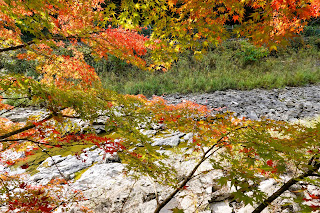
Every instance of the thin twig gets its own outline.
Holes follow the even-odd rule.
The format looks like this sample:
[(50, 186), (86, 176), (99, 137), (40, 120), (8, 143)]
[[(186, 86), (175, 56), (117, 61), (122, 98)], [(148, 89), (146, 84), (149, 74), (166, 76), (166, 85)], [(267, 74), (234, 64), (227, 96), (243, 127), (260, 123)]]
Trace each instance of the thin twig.
[(124, 212), (123, 211), (123, 209), (126, 203), (132, 192), (134, 187), (137, 182), (137, 179), (132, 185), (130, 189), (130, 191), (128, 195), (125, 199), (121, 208), (120, 213)]
[[(50, 157), (54, 165), (57, 169), (59, 173), (67, 183), (67, 179), (61, 171), (57, 165), (57, 164), (54, 160), (52, 155), (50, 154), (49, 153), (49, 152), (44, 149), (38, 144), (36, 145), (45, 153)], [(67, 185), (69, 186), (68, 182)]]
[(0, 117), (1, 116), (6, 113), (9, 112), (14, 109), (21, 106), (23, 103), (26, 103), (26, 100), (20, 103), (16, 106), (9, 109), (5, 111), (0, 113)]
[(62, 115), (62, 117), (67, 118), (71, 118), (76, 119), (81, 117), (79, 116), (72, 116), (66, 115)]
[[(69, 36), (65, 37), (61, 36), (55, 36), (44, 38), (39, 38), (40, 41), (47, 40), (59, 40), (74, 39), (89, 38), (91, 37), (80, 36), (81, 35), (77, 36)], [(19, 45), (6, 48), (4, 48), (0, 49), (0, 53), (9, 51), (14, 50), (16, 50), (28, 47), (29, 46), (36, 43), (35, 41), (29, 41), (29, 42)], [(89, 34), (89, 35), (97, 33), (100, 33), (98, 32), (92, 32), (87, 34)]]
[(153, 182), (152, 183), (155, 193), (157, 205), (159, 205), (159, 199), (157, 190), (154, 182), (148, 174), (147, 173), (148, 179), (151, 181), (149, 182)]
[(73, 195), (75, 196), (73, 196), (69, 199), (67, 201), (63, 201), (61, 202), (50, 211), (53, 212), (56, 210), (56, 209), (64, 204), (69, 204), (70, 202), (71, 201), (77, 196), (81, 193), (79, 192), (78, 192)]
[(14, 50), (16, 50), (24, 48), (31, 45), (35, 43), (34, 41), (30, 41), (24, 44), (19, 45), (6, 48), (4, 48), (0, 49), (0, 53), (3, 52)]

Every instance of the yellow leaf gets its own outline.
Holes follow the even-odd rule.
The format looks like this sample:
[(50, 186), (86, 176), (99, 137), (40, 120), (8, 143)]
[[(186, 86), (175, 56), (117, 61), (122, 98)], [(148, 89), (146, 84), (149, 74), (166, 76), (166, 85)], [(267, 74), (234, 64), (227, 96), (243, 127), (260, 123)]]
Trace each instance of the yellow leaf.
[(277, 47), (274, 45), (273, 45), (269, 48), (271, 52), (273, 50), (277, 51)]

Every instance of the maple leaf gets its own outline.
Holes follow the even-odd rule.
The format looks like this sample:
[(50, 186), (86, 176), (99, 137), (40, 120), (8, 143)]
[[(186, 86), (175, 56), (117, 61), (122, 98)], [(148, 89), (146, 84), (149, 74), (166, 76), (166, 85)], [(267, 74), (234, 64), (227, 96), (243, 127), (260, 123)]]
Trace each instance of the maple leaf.
[(23, 189), (24, 188), (28, 185), (24, 182), (22, 182), (19, 186), (19, 188)]
[(320, 199), (320, 196), (318, 195), (313, 194), (309, 194), (309, 196), (313, 199)]
[(42, 211), (40, 212), (49, 213), (52, 211), (53, 207), (50, 207), (46, 205), (44, 206), (40, 206), (39, 209), (40, 210)]
[(271, 160), (269, 160), (266, 162), (268, 166), (273, 166), (273, 161)]
[(171, 213), (184, 213), (184, 210), (183, 209), (175, 208), (170, 210), (173, 212)]
[(272, 8), (275, 10), (279, 10), (283, 2), (283, 0), (273, 0), (271, 3)]
[(5, 161), (6, 164), (10, 166), (13, 165), (14, 165), (14, 161), (10, 160)]
[(23, 169), (27, 169), (29, 167), (28, 163), (25, 164), (20, 167)]
[(234, 15), (232, 19), (233, 19), (234, 23), (235, 22), (239, 20), (239, 15)]

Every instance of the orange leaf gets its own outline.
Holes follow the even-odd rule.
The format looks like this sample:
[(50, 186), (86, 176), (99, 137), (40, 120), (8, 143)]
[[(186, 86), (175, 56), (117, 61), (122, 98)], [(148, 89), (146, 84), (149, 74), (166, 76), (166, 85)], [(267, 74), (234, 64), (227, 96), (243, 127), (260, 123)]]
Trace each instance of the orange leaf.
[(233, 19), (234, 22), (239, 21), (239, 15), (235, 15), (234, 14)]

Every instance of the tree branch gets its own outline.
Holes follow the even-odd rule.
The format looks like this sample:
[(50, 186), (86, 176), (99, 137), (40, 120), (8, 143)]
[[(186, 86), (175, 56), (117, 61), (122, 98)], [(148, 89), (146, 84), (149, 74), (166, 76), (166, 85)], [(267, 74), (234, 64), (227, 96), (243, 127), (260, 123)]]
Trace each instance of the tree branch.
[[(252, 213), (259, 213), (261, 212), (270, 204), (284, 192), (289, 189), (289, 187), (298, 182), (302, 179), (309, 176), (313, 176), (315, 175), (314, 172), (315, 172), (319, 169), (320, 165), (320, 163), (316, 162), (315, 162), (312, 168), (308, 170), (308, 171), (301, 175), (296, 178), (292, 178), (287, 182), (279, 189), (270, 196), (259, 205)], [(318, 160), (314, 157), (312, 157), (309, 162), (309, 165), (311, 165), (311, 161), (315, 160), (314, 159)]]
[[(4, 48), (0, 49), (0, 53), (9, 51), (13, 50), (17, 50), (20, 49), (25, 48), (33, 44), (35, 44), (35, 41), (30, 41), (24, 44), (19, 45), (6, 48)], [(65, 37), (61, 36), (51, 36), (53, 37), (44, 38), (40, 40), (49, 40), (51, 39), (56, 40), (60, 41), (58, 40), (73, 39), (85, 38), (87, 37), (79, 36), (69, 36)], [(91, 34), (98, 33), (100, 32), (91, 32), (93, 33), (89, 33), (89, 35)]]
[[(2, 140), (14, 135), (18, 134), (31, 129), (37, 126), (34, 124), (30, 124), (32, 125), (27, 126), (11, 132), (5, 134), (0, 136), (0, 140)], [(39, 122), (44, 122), (50, 120), (53, 116), (53, 114), (51, 114), (45, 118)]]
[(12, 110), (21, 106), (25, 103), (27, 103), (25, 99), (24, 101), (21, 102), (17, 105), (11, 108), (0, 113), (0, 117), (1, 116), (6, 113)]
[(69, 147), (76, 146), (91, 145), (95, 145), (94, 143), (90, 144), (84, 143), (80, 143), (74, 144), (76, 143), (68, 144), (54, 144), (42, 142), (34, 141), (30, 139), (26, 138), (23, 138), (19, 139), (6, 139), (0, 140), (0, 143), (7, 142), (27, 141), (31, 142), (35, 144), (50, 146), (54, 147), (58, 145), (62, 147)]
[(154, 212), (155, 213), (159, 213), (162, 208), (168, 203), (172, 200), (175, 195), (184, 188), (184, 187), (193, 177), (193, 176), (201, 164), (206, 160), (213, 154), (221, 148), (224, 146), (221, 146), (217, 148), (217, 149), (212, 152), (211, 152), (219, 143), (223, 141), (224, 138), (232, 133), (241, 129), (248, 128), (248, 126), (243, 126), (245, 127), (240, 127), (234, 130), (229, 132), (222, 137), (206, 151), (203, 155), (201, 159), (198, 163), (189, 174), (187, 177), (185, 177), (183, 181), (165, 200), (158, 205)]
[(29, 96), (24, 97), (12, 98), (10, 98), (3, 97), (0, 99), (7, 100), (15, 100), (24, 99), (28, 99), (32, 98)]
[(10, 47), (6, 48), (4, 48), (0, 49), (0, 53), (9, 51), (14, 50), (16, 50), (24, 48), (28, 46), (30, 46), (30, 45), (35, 43), (34, 41), (30, 41), (24, 44)]

